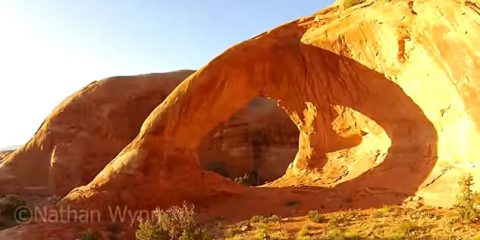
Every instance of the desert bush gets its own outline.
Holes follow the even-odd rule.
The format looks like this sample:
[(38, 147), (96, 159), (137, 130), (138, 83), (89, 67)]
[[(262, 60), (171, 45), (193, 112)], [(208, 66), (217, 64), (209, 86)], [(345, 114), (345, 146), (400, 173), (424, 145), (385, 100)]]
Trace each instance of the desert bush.
[(343, 5), (344, 9), (349, 8), (351, 7), (365, 2), (367, 0), (343, 0)]
[(310, 225), (306, 224), (305, 226), (304, 224), (297, 234), (297, 239), (303, 239), (309, 237), (311, 234), (311, 229)]
[(352, 233), (345, 232), (338, 228), (331, 230), (328, 233), (328, 239), (331, 240), (360, 240), (362, 239), (359, 235)]
[(480, 194), (473, 191), (472, 188), (474, 184), (472, 175), (469, 175), (462, 178), (459, 182), (461, 189), (461, 194), (458, 196), (457, 201), (453, 208), (462, 220), (470, 222), (474, 222), (480, 220)]
[(153, 214), (153, 219), (139, 219), (139, 227), (136, 233), (136, 240), (168, 240), (172, 239), (185, 240), (206, 240), (211, 238), (206, 230), (199, 224), (197, 216), (194, 210), (194, 206), (185, 203), (181, 206), (175, 206), (166, 210), (156, 209)]
[(393, 239), (391, 240), (400, 239), (408, 239), (408, 238), (411, 234), (417, 227), (414, 222), (406, 221), (401, 223), (394, 229), (394, 230), (392, 234), (391, 234), (385, 239)]
[(11, 194), (9, 194), (0, 199), (0, 214), (13, 220), (16, 209), (26, 206), (26, 202), (19, 197), (19, 196)]
[(89, 229), (87, 230), (86, 230), (81, 233), (80, 234), (79, 239), (82, 240), (99, 240), (100, 238), (100, 234), (97, 232), (90, 229)]
[(378, 211), (380, 211), (385, 214), (394, 212), (397, 208), (397, 206), (389, 205), (385, 205)]
[(121, 231), (121, 225), (118, 223), (111, 223), (107, 225), (106, 228), (109, 234), (108, 235), (108, 239), (111, 240), (117, 240), (119, 235)]
[(249, 221), (251, 224), (260, 223), (267, 223), (278, 222), (280, 221), (280, 217), (276, 215), (264, 216), (258, 215), (254, 215), (256, 216), (251, 217)]
[(278, 229), (272, 230), (267, 227), (269, 226), (264, 225), (264, 226), (256, 228), (256, 230), (254, 231), (252, 236), (245, 237), (240, 239), (265, 240), (265, 239), (272, 240), (286, 240), (291, 239), (289, 236), (288, 232), (284, 231), (286, 230)]
[(312, 210), (308, 212), (308, 216), (311, 221), (315, 223), (323, 223), (327, 221), (327, 219), (316, 210)]
[(234, 237), (241, 234), (242, 232), (242, 230), (238, 228), (231, 228), (224, 231), (224, 236), (230, 238)]
[(239, 177), (234, 179), (235, 182), (241, 185), (246, 186), (254, 186), (258, 185), (257, 182), (257, 174), (254, 170), (253, 172), (246, 173), (243, 177)]

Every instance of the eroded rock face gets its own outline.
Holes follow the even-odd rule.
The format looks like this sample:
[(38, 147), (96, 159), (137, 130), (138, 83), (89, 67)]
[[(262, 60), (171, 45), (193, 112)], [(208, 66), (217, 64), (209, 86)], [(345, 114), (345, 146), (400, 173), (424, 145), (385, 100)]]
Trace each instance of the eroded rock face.
[(363, 193), (394, 196), (400, 201), (416, 194), (424, 198), (427, 203), (438, 205), (450, 205), (458, 191), (456, 180), (466, 173), (473, 174), (476, 182), (480, 182), (478, 146), (480, 142), (480, 112), (477, 107), (480, 102), (480, 57), (476, 46), (480, 42), (479, 7), (474, 2), (434, 0), (411, 1), (369, 1), (341, 11), (338, 6), (333, 6), (312, 16), (286, 24), (233, 47), (212, 61), (181, 84), (144, 122), (140, 133), (90, 184), (72, 191), (62, 202), (92, 206), (96, 204), (121, 204), (133, 207), (164, 206), (186, 200), (201, 202), (222, 193), (234, 193), (244, 191), (232, 183), (202, 170), (195, 150), (212, 129), (257, 96), (276, 98), (300, 130), (299, 150), (285, 177), (271, 184), (278, 187), (295, 184), (307, 184), (326, 187), (334, 186), (341, 192), (360, 198)]
[[(124, 147), (138, 134), (142, 123), (152, 109), (163, 101), (170, 92), (193, 71), (179, 71), (170, 73), (144, 75), (125, 77), (115, 77), (93, 83), (75, 94), (57, 107), (41, 127), (32, 140), (8, 158), (8, 163), (0, 166), (1, 194), (12, 193), (50, 193), (62, 196), (74, 188), (88, 183)], [(298, 131), (285, 112), (278, 107), (276, 101), (258, 98), (254, 100), (225, 122), (218, 125), (203, 141), (198, 151), (204, 168), (222, 173), (231, 178), (239, 177), (249, 172), (257, 172), (261, 182), (274, 180), (282, 176), (298, 149)], [(8, 154), (14, 151), (0, 152), (0, 163)]]
[(187, 70), (161, 74), (149, 74), (127, 77), (114, 77), (92, 83), (63, 101), (44, 122), (32, 139), (26, 144), (7, 156), (0, 166), (0, 193), (54, 193), (61, 196), (75, 187), (88, 183), (124, 147), (138, 134), (141, 124), (152, 110), (181, 82), (194, 71)]
[(6, 156), (12, 152), (14, 151), (12, 150), (8, 150), (6, 151), (0, 151), (0, 162), (3, 161), (3, 160)]

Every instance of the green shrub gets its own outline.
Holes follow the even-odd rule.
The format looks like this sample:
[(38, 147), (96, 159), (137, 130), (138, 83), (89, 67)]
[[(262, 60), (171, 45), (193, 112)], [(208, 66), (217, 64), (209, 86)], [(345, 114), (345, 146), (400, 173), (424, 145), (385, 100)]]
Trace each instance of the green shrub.
[(359, 235), (352, 233), (345, 232), (342, 230), (338, 228), (334, 228), (336, 229), (333, 229), (328, 232), (328, 239), (331, 240), (360, 240), (362, 239)]
[(11, 194), (9, 194), (0, 199), (0, 214), (9, 218), (10, 219), (14, 219), (14, 215), (17, 209), (21, 207), (25, 207), (26, 206), (26, 202), (22, 200), (19, 196)]
[(211, 239), (208, 233), (198, 222), (197, 216), (194, 210), (194, 206), (185, 203), (181, 206), (175, 206), (166, 210), (156, 209), (153, 214), (153, 219), (140, 219), (139, 227), (136, 233), (136, 240), (168, 240), (172, 239), (185, 240), (204, 240)]
[(327, 221), (327, 219), (316, 210), (312, 210), (308, 212), (308, 216), (311, 221), (315, 223), (323, 223)]
[(280, 221), (280, 217), (276, 215), (264, 216), (258, 215), (254, 215), (256, 216), (251, 217), (249, 221), (251, 224), (260, 223), (269, 223), (278, 222)]
[(80, 235), (79, 239), (82, 240), (99, 240), (100, 238), (100, 234), (97, 232), (90, 229), (83, 231)]
[(310, 236), (311, 234), (311, 229), (310, 225), (306, 224), (308, 225), (303, 225), (301, 229), (297, 233), (297, 239), (303, 239)]
[(258, 185), (257, 182), (257, 174), (254, 170), (253, 172), (246, 173), (243, 177), (239, 177), (234, 179), (235, 182), (241, 185), (246, 186), (254, 186)]
[(406, 221), (401, 223), (400, 223), (392, 233), (388, 235), (385, 239), (397, 240), (404, 239), (410, 239), (412, 232), (414, 232), (417, 227), (414, 222)]
[(344, 9), (349, 8), (354, 6), (365, 2), (367, 0), (343, 0), (343, 5)]
[(106, 226), (108, 227), (106, 227), (109, 234), (108, 236), (109, 240), (117, 240), (119, 235), (121, 231), (121, 225), (118, 223), (111, 223)]
[(480, 220), (480, 193), (473, 192), (472, 188), (474, 184), (472, 175), (469, 175), (462, 178), (459, 182), (461, 189), (461, 194), (458, 196), (456, 204), (454, 205), (454, 209), (457, 213), (459, 217), (463, 220), (470, 222), (474, 222)]

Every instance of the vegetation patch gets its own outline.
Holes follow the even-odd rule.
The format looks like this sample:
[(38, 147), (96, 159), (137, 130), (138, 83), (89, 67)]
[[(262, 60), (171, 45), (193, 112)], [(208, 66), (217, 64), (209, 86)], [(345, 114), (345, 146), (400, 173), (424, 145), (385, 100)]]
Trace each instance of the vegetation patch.
[(82, 240), (100, 240), (101, 238), (100, 234), (96, 231), (89, 229), (80, 233), (79, 239)]
[(206, 229), (202, 227), (198, 221), (198, 218), (194, 210), (194, 206), (185, 203), (181, 206), (175, 206), (166, 210), (158, 209), (154, 211), (152, 219), (139, 219), (139, 227), (135, 234), (137, 240), (169, 240), (173, 239), (184, 240), (210, 240), (212, 238)]
[(255, 186), (259, 185), (257, 174), (255, 171), (253, 171), (248, 173), (247, 173), (242, 177), (235, 178), (234, 181), (239, 184), (245, 186)]
[(308, 217), (312, 222), (317, 223), (323, 223), (328, 221), (328, 219), (321, 214), (316, 210), (312, 210), (308, 212)]
[(458, 195), (457, 202), (452, 209), (457, 213), (459, 218), (464, 221), (472, 223), (476, 222), (480, 220), (480, 193), (475, 192), (472, 190), (474, 183), (472, 175), (468, 175), (463, 178), (458, 182), (461, 188), (461, 193), (459, 197)]

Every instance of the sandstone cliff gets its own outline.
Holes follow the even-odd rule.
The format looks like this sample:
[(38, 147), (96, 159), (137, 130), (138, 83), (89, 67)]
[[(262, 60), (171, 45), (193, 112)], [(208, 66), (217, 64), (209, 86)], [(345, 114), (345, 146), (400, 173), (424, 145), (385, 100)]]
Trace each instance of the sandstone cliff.
[(480, 102), (480, 56), (477, 49), (480, 38), (480, 18), (478, 1), (418, 0), (414, 1), (392, 0), (388, 1), (369, 1), (343, 10), (335, 5), (311, 16), (288, 23), (237, 45), (226, 51), (187, 79), (152, 112), (143, 124), (137, 137), (120, 152), (92, 182), (71, 192), (62, 202), (83, 205), (121, 204), (136, 207), (164, 206), (186, 200), (197, 202), (222, 194), (239, 193), (245, 191), (232, 183), (213, 174), (202, 171), (196, 149), (211, 130), (249, 102), (254, 97), (261, 96), (277, 99), (300, 131), (299, 150), (286, 175), (269, 186), (279, 187), (307, 184), (326, 188), (335, 187), (340, 194), (348, 194), (359, 199), (366, 195), (375, 195), (381, 198), (388, 196), (400, 202), (412, 195), (420, 195), (428, 203), (438, 205), (450, 205), (458, 192), (457, 179), (467, 173), (473, 174), (476, 182), (480, 182), (478, 146), (480, 142), (480, 112), (477, 107)]

